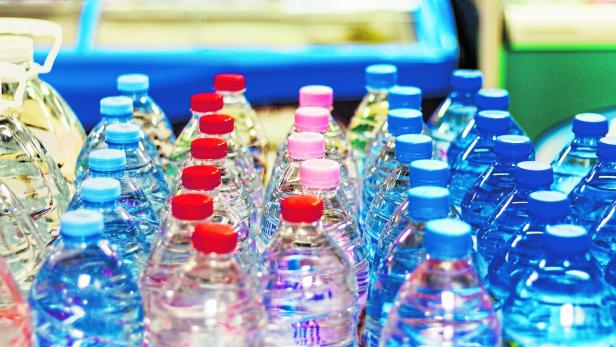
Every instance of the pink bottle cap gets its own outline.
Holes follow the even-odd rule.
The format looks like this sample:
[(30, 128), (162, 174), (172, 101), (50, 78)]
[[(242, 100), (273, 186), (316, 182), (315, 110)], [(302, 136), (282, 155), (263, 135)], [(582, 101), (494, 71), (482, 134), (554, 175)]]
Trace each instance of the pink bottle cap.
[(296, 130), (300, 132), (310, 131), (322, 133), (326, 132), (328, 128), (331, 115), (328, 109), (320, 107), (299, 107), (295, 112), (295, 121), (294, 125)]
[(300, 182), (303, 187), (311, 189), (333, 189), (338, 186), (340, 179), (340, 165), (335, 161), (327, 159), (312, 159), (302, 162), (300, 169)]
[(333, 107), (333, 89), (330, 87), (322, 85), (308, 85), (300, 88), (299, 95), (299, 107), (322, 107), (331, 110)]
[(288, 141), (288, 154), (290, 158), (297, 160), (305, 160), (322, 158), (325, 153), (325, 141), (324, 136), (318, 133), (310, 132), (305, 132), (301, 133), (296, 133), (289, 136)]

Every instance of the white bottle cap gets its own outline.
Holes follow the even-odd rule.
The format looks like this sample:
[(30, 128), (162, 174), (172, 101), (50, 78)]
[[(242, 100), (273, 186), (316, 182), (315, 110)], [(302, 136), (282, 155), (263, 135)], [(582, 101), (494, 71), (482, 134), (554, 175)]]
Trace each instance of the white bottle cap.
[(0, 61), (11, 63), (15, 63), (29, 62), (33, 60), (33, 54), (34, 46), (33, 41), (30, 37), (9, 35), (2, 35), (0, 38)]

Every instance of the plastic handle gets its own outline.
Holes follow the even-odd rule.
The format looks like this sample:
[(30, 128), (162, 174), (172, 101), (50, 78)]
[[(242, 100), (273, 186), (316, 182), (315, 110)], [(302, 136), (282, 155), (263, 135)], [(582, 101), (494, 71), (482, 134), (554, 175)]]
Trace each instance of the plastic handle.
[(3, 80), (18, 81), (18, 86), (13, 96), (13, 100), (8, 100), (0, 97), (0, 111), (13, 107), (14, 108), (20, 108), (22, 105), (26, 84), (26, 79), (27, 77), (25, 69), (23, 67), (13, 64), (5, 62), (0, 62), (0, 86), (2, 81)]
[(42, 66), (38, 64), (34, 64), (37, 73), (47, 73), (51, 71), (54, 62), (61, 47), (63, 37), (62, 36), (62, 29), (60, 25), (54, 22), (44, 20), (24, 18), (0, 17), (0, 34), (4, 34), (25, 35), (35, 37), (48, 37), (53, 38), (54, 42)]

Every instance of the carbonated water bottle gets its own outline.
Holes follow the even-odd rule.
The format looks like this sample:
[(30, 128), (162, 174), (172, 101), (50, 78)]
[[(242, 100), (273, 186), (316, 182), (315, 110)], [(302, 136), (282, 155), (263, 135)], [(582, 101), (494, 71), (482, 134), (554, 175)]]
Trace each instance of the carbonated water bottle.
[(501, 346), (501, 334), (499, 322), (489, 297), (481, 286), (479, 279), (471, 265), (469, 254), (472, 248), (471, 229), (466, 223), (452, 219), (436, 219), (426, 224), (423, 242), (428, 258), (421, 263), (405, 280), (390, 311), (387, 323), (383, 329), (380, 347), (417, 346)]
[(192, 245), (196, 251), (187, 264), (164, 287), (152, 308), (148, 330), (148, 346), (204, 346), (219, 347), (262, 346), (265, 339), (266, 313), (260, 296), (253, 287), (249, 278), (233, 256), (238, 237), (232, 226), (223, 224), (198, 224), (192, 235)]
[(591, 252), (593, 256), (597, 261), (603, 270), (612, 259), (616, 259), (616, 201), (614, 201), (602, 214), (598, 220), (593, 225), (589, 231), (589, 233), (592, 239)]
[(582, 226), (565, 224), (547, 226), (543, 239), (544, 253), (532, 268), (517, 280), (511, 295), (503, 307), (504, 339), (509, 346), (589, 346), (604, 347), (613, 346), (616, 340), (615, 320), (610, 309), (614, 307), (614, 297), (603, 278), (601, 271), (590, 254), (589, 249), (590, 237)]
[(2, 298), (2, 304), (0, 307), (0, 346), (15, 347), (32, 347), (32, 331), (29, 305), (24, 301), (17, 285), (13, 279), (11, 272), (1, 257), (0, 259), (0, 298)]
[(143, 309), (141, 296), (137, 282), (124, 262), (115, 253), (111, 244), (103, 238), (104, 223), (102, 215), (98, 212), (85, 210), (76, 210), (63, 214), (61, 222), (62, 245), (54, 249), (43, 265), (33, 284), (29, 300), (32, 308), (36, 342), (41, 346), (141, 346), (143, 331)]
[(530, 160), (534, 159), (534, 154), (533, 147), (528, 137), (517, 135), (500, 135), (496, 140), (493, 150), (496, 157), (495, 162), (488, 167), (467, 190), (462, 201), (461, 208), (461, 215), (463, 220), (472, 226), (474, 236), (477, 230), (493, 212), (500, 201), (514, 189), (514, 175), (516, 164), (522, 161)]
[(298, 195), (284, 199), (281, 203), (281, 212), (283, 221), (273, 240), (267, 247), (260, 261), (259, 281), (268, 317), (266, 346), (352, 346), (355, 340), (356, 324), (357, 285), (353, 270), (346, 255), (326, 233), (319, 222), (323, 214), (323, 202), (314, 196)]

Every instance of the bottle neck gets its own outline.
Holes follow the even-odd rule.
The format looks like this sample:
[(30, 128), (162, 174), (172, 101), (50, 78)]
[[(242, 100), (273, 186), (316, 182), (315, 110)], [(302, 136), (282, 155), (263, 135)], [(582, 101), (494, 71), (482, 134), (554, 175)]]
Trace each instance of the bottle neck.
[[(531, 223), (530, 224), (531, 228), (537, 226), (541, 228), (540, 232), (541, 231), (545, 231), (543, 229), (544, 226), (557, 224), (562, 223), (567, 214), (563, 215), (553, 216), (546, 216), (534, 214), (531, 213), (531, 220), (530, 218)], [(536, 231), (538, 230), (534, 230), (532, 231)]]
[(225, 104), (227, 104), (246, 103), (247, 101), (245, 95), (245, 90), (241, 90), (243, 91), (216, 91), (216, 93), (222, 96)]
[(282, 220), (282, 227), (280, 231), (280, 236), (284, 239), (302, 240), (309, 241), (316, 238), (321, 235), (318, 228), (318, 222), (312, 223), (294, 223)]
[(204, 194), (214, 199), (218, 196), (220, 186), (210, 190), (202, 189), (193, 189), (182, 186), (183, 188), (184, 189), (182, 193), (186, 194), (195, 193)]
[(124, 176), (124, 169), (120, 170), (110, 171), (100, 171), (90, 168), (90, 172), (92, 177), (94, 178), (99, 177), (108, 177), (120, 179)]
[(225, 158), (215, 159), (203, 159), (197, 158), (191, 155), (191, 166), (194, 165), (205, 165), (214, 166), (220, 169), (224, 169)]
[(579, 250), (565, 252), (567, 253), (550, 250), (546, 250), (545, 255), (545, 262), (541, 265), (545, 268), (547, 267), (551, 268), (555, 267), (570, 268), (576, 265), (586, 267), (594, 266), (592, 261), (591, 256), (587, 249)]
[(128, 115), (115, 116), (107, 115), (102, 115), (102, 120), (105, 124), (126, 123), (130, 122), (132, 118), (132, 114), (128, 114)]
[(133, 151), (137, 150), (139, 146), (139, 142), (129, 143), (120, 144), (118, 143), (107, 142), (108, 148), (129, 151)]
[(337, 192), (337, 187), (332, 188), (328, 189), (312, 188), (306, 187), (302, 185), (303, 191), (304, 193), (308, 195), (312, 195), (320, 198), (324, 200), (335, 197)]
[(96, 202), (88, 201), (84, 199), (83, 202), (83, 207), (87, 209), (95, 209), (97, 210), (102, 209), (106, 210), (111, 209), (116, 209), (118, 206), (118, 201), (116, 200), (104, 202)]
[(526, 183), (520, 182), (516, 180), (515, 182), (516, 184), (516, 188), (520, 191), (526, 192), (529, 194), (532, 192), (536, 191), (545, 190), (550, 190), (550, 188), (551, 184), (539, 185), (530, 183)]
[(96, 234), (90, 235), (83, 237), (79, 237), (63, 234), (62, 235), (62, 239), (64, 248), (83, 248), (89, 245), (95, 244), (102, 239), (102, 233), (98, 233)]
[(598, 158), (596, 166), (597, 171), (601, 171), (604, 174), (611, 173), (616, 174), (616, 161), (609, 160), (604, 158)]
[(476, 92), (471, 91), (459, 90), (452, 90), (450, 94), (449, 93), (449, 97), (452, 103), (458, 104), (462, 106), (474, 106), (475, 104), (475, 98)]
[(194, 119), (199, 119), (203, 116), (213, 115), (217, 113), (215, 112), (197, 112), (193, 111), (192, 114)]
[(207, 137), (216, 138), (218, 138), (226, 141), (224, 142), (231, 143), (232, 132), (224, 134), (210, 134), (200, 133)]
[(137, 100), (142, 98), (146, 98), (150, 95), (148, 95), (148, 90), (146, 89), (147, 90), (137, 91), (121, 91), (121, 95), (129, 97), (133, 99), (133, 100)]
[(370, 95), (371, 95), (379, 97), (383, 97), (387, 96), (389, 88), (377, 89), (372, 87), (366, 86), (367, 93)]

